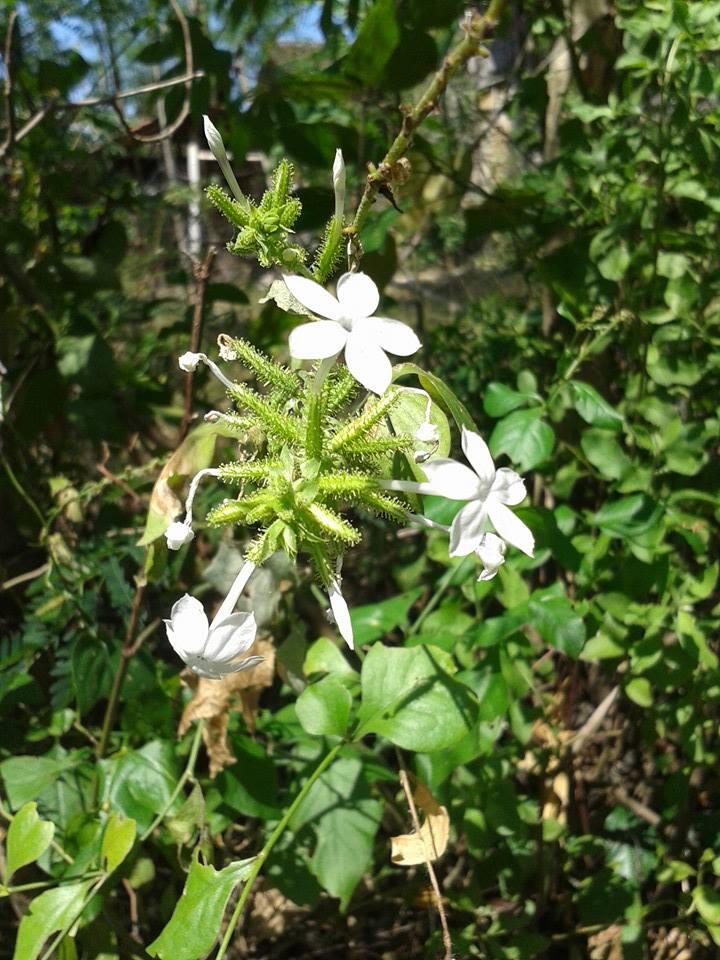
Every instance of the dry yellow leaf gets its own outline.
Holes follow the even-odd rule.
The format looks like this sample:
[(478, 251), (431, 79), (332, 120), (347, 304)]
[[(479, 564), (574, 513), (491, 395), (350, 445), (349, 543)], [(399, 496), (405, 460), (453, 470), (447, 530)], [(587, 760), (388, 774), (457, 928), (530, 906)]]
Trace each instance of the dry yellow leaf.
[(419, 833), (401, 835), (391, 838), (391, 859), (393, 863), (403, 866), (410, 866), (437, 860), (446, 851), (449, 835), (449, 817), (447, 809), (438, 803), (425, 785), (417, 781), (413, 796), (418, 812), (424, 814), (425, 820), (421, 824)]
[(179, 736), (185, 733), (192, 723), (205, 718), (203, 737), (209, 759), (210, 776), (214, 777), (225, 767), (235, 762), (227, 737), (229, 711), (237, 711), (242, 713), (249, 730), (253, 731), (259, 698), (263, 688), (270, 686), (274, 678), (275, 649), (270, 639), (260, 639), (254, 645), (249, 653), (265, 657), (263, 662), (249, 669), (217, 679), (200, 678), (189, 670), (183, 673), (183, 678), (193, 691), (193, 696), (183, 712), (178, 729)]

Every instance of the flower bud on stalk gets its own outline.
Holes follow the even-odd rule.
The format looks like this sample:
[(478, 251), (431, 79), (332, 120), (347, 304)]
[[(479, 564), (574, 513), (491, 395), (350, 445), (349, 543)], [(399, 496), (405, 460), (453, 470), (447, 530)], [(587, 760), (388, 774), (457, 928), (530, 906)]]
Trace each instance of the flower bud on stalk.
[(342, 150), (337, 148), (333, 168), (333, 184), (335, 196), (335, 218), (341, 225), (344, 214), (346, 183), (346, 173)]
[(204, 131), (208, 145), (220, 167), (225, 178), (234, 196), (243, 206), (248, 207), (248, 202), (241, 190), (230, 165), (221, 135), (208, 116), (204, 114)]

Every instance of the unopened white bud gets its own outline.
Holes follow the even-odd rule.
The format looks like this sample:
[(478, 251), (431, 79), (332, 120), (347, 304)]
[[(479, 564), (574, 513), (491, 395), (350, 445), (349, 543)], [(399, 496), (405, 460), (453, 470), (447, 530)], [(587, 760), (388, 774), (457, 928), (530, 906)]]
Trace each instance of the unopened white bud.
[(240, 188), (236, 178), (231, 168), (222, 138), (219, 132), (207, 115), (203, 115), (205, 136), (209, 147), (219, 165), (226, 180), (233, 194), (240, 203), (247, 207), (248, 203)]
[(194, 372), (199, 364), (203, 359), (203, 354), (189, 351), (178, 358), (178, 364), (181, 370), (188, 372)]
[(333, 168), (333, 185), (335, 196), (335, 217), (337, 221), (342, 221), (344, 213), (346, 182), (346, 173), (342, 150), (337, 148)]
[(173, 521), (165, 532), (168, 549), (176, 551), (193, 540), (195, 536), (194, 532), (189, 524), (178, 521)]
[(415, 433), (415, 439), (422, 443), (435, 444), (439, 442), (439, 432), (437, 426), (426, 420), (417, 430)]

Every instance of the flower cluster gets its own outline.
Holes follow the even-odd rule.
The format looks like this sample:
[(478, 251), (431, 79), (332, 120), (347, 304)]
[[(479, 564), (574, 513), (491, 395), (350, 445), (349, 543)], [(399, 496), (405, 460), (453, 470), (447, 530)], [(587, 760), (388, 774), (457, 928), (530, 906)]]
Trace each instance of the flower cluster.
[[(534, 545), (531, 531), (511, 510), (527, 496), (523, 480), (509, 468), (496, 469), (487, 446), (477, 433), (462, 427), (462, 448), (472, 469), (452, 459), (438, 457), (439, 432), (430, 419), (432, 400), (428, 393), (424, 419), (409, 434), (396, 431), (390, 418), (403, 390), (392, 385), (393, 371), (388, 354), (407, 358), (422, 346), (414, 332), (402, 322), (376, 314), (381, 296), (371, 277), (352, 269), (337, 280), (335, 296), (320, 283), (338, 245), (343, 222), (345, 177), (339, 150), (332, 173), (337, 204), (314, 269), (284, 275), (286, 309), (311, 317), (290, 332), (288, 353), (297, 361), (315, 361), (312, 370), (291, 369), (273, 361), (244, 340), (222, 335), (218, 341), (222, 361), (241, 361), (264, 387), (261, 392), (229, 377), (203, 353), (186, 353), (178, 359), (181, 370), (191, 372), (203, 363), (223, 385), (235, 411), (210, 411), (205, 420), (222, 421), (225, 432), (260, 438), (251, 451), (242, 443), (240, 459), (200, 471), (190, 483), (184, 519), (172, 522), (166, 532), (167, 547), (177, 551), (193, 539), (193, 501), (201, 479), (209, 476), (240, 490), (210, 510), (206, 520), (210, 526), (239, 524), (256, 530), (243, 567), (211, 623), (197, 599), (186, 595), (174, 605), (166, 627), (172, 647), (197, 674), (218, 677), (254, 666), (258, 657), (242, 657), (254, 644), (256, 629), (253, 614), (232, 612), (253, 570), (279, 549), (293, 559), (302, 553), (328, 596), (331, 616), (344, 640), (353, 648), (353, 630), (340, 575), (344, 553), (362, 539), (355, 515), (365, 510), (405, 525), (417, 523), (449, 532), (451, 557), (476, 553), (482, 565), (479, 580), (490, 580), (504, 562), (508, 544), (532, 556)], [(244, 234), (263, 212), (295, 209), (283, 169), (257, 209), (243, 196), (230, 168), (219, 134), (210, 123), (207, 138), (236, 197), (216, 204)], [(285, 236), (291, 217), (266, 225), (261, 239), (248, 235), (228, 246), (234, 253), (251, 245), (261, 260), (304, 263), (305, 251), (286, 256)], [(411, 511), (409, 496), (431, 495), (466, 502), (447, 528)], [(394, 467), (404, 461), (404, 474), (418, 479), (397, 479)]]

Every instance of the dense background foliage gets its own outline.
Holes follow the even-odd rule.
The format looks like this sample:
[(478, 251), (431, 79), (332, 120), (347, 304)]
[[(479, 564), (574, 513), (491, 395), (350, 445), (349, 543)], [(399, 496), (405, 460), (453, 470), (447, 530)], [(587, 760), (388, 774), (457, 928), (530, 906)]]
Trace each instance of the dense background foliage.
[[(720, 2), (564, 3), (534, 1), (510, 6), (485, 59), (456, 78), (413, 142), (410, 179), (396, 190), (397, 208), (379, 197), (363, 235), (365, 269), (383, 287), (388, 313), (413, 323), (424, 343), (423, 365), (449, 382), (499, 456), (528, 476), (532, 503), (520, 511), (540, 544), (534, 561), (514, 554), (492, 583), (477, 584), (473, 563), (449, 561), (443, 535), (397, 532), (374, 520), (344, 580), (359, 646), (378, 642), (410, 658), (432, 645), (475, 704), (449, 747), (435, 751), (429, 732), (406, 745), (393, 729), (346, 748), (311, 791), (270, 860), (234, 956), (438, 957), (443, 949), (424, 870), (391, 865), (388, 838), (411, 828), (397, 770), (407, 764), (450, 812), (451, 843), (437, 865), (457, 957), (711, 958), (720, 944), (717, 603), (719, 326)], [(167, 923), (192, 863), (221, 867), (254, 855), (328, 745), (294, 704), (309, 680), (328, 675), (349, 691), (362, 719), (372, 695), (371, 667), (336, 646), (306, 571), (272, 561), (251, 590), (270, 665), (252, 686), (209, 687), (182, 679), (159, 620), (185, 589), (212, 601), (237, 569), (241, 540), (209, 530), (178, 556), (143, 532), (156, 476), (169, 462), (159, 511), (228, 441), (198, 432), (175, 454), (193, 416), (224, 400), (220, 388), (197, 373), (190, 408), (175, 358), (188, 348), (193, 319), (203, 318), (202, 345), (210, 354), (220, 331), (244, 336), (282, 358), (291, 318), (263, 298), (274, 275), (222, 251), (230, 230), (205, 204), (197, 216), (198, 183), (187, 172), (207, 111), (224, 134), (243, 188), (258, 196), (275, 161), (286, 155), (297, 165), (303, 211), (298, 231), (318, 231), (331, 211), (330, 167), (341, 145), (356, 198), (367, 161), (379, 162), (398, 129), (401, 103), (412, 101), (455, 37), (464, 4), (432, 0), (263, 0), (189, 5), (180, 17), (165, 3), (35, 2), (6, 10), (2, 41), (7, 83), (0, 165), (0, 359), (2, 363), (0, 582), (0, 825), (31, 801), (55, 827), (54, 845), (0, 888), (0, 956), (11, 958), (19, 919), (42, 890), (69, 890), (87, 904), (75, 941), (66, 938), (59, 957), (141, 957)], [(42, 957), (41, 942), (72, 916), (38, 909), (15, 956)], [(185, 74), (196, 70), (184, 118), (185, 85), (115, 101), (114, 93)], [(108, 841), (110, 814), (136, 819), (142, 842)], [(117, 854), (122, 863), (95, 896), (91, 887)], [(435, 726), (454, 723), (451, 703), (439, 698)], [(139, 142), (180, 117), (172, 138)], [(202, 160), (201, 184), (217, 178), (215, 165)], [(225, 898), (236, 879), (223, 875)]]

